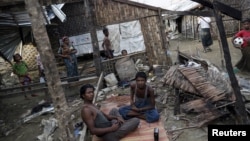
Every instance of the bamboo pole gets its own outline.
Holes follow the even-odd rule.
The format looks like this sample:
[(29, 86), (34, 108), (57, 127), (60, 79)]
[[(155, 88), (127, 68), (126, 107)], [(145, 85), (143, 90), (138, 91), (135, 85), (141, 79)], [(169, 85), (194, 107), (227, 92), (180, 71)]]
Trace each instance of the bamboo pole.
[(25, 2), (26, 8), (30, 16), (32, 27), (33, 34), (35, 38), (37, 44), (37, 48), (41, 56), (41, 60), (45, 68), (45, 74), (46, 76), (49, 93), (51, 94), (52, 99), (55, 109), (55, 114), (58, 121), (60, 139), (58, 139), (64, 141), (68, 140), (67, 141), (71, 140), (71, 133), (67, 131), (69, 126), (67, 119), (69, 119), (67, 113), (68, 107), (65, 96), (64, 91), (62, 87), (58, 71), (54, 56), (47, 33), (47, 31), (45, 25), (45, 21), (43, 16), (41, 7), (38, 1), (30, 0), (25, 0)]

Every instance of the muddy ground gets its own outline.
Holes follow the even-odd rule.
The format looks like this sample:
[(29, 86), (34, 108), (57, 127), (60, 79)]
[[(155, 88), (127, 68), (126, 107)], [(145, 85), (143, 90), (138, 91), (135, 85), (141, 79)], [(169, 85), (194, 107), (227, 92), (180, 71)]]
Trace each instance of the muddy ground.
[[(37, 136), (43, 133), (43, 126), (41, 126), (41, 119), (47, 119), (54, 116), (54, 114), (50, 113), (43, 115), (37, 117), (25, 123), (21, 124), (19, 122), (22, 116), (29, 110), (36, 106), (40, 101), (45, 99), (45, 96), (43, 92), (39, 93), (36, 93), (40, 96), (34, 97), (30, 100), (25, 100), (23, 96), (17, 96), (9, 98), (0, 99), (0, 119), (1, 135), (0, 140), (9, 141), (35, 141)], [(190, 128), (192, 121), (189, 120), (192, 119), (192, 115), (187, 115), (183, 114), (178, 115), (174, 115), (173, 111), (174, 107), (174, 99), (173, 90), (169, 87), (165, 87), (156, 87), (156, 92), (157, 96), (156, 101), (160, 101), (159, 100), (162, 95), (168, 95), (167, 102), (166, 104), (162, 104), (158, 102), (157, 107), (159, 108), (165, 124), (165, 127), (169, 137), (169, 140), (184, 141), (207, 141), (207, 126)], [(214, 64), (223, 70), (226, 70), (223, 67), (222, 61), (224, 57), (221, 53), (217, 40), (214, 40), (214, 43), (211, 47), (213, 51), (207, 53), (203, 53), (202, 47), (200, 42), (196, 40), (189, 40), (177, 39), (170, 41), (169, 55), (171, 56), (173, 63), (177, 61), (177, 49), (179, 48), (180, 51), (185, 52), (191, 54), (199, 54), (201, 58), (207, 59)], [(81, 103), (79, 103), (79, 87), (75, 87), (70, 89), (65, 89), (65, 92), (69, 105), (73, 105), (78, 103), (80, 104), (76, 105), (80, 107)], [(231, 57), (231, 61), (233, 65), (240, 59), (241, 55), (240, 50), (233, 48), (230, 42), (229, 42)], [(229, 117), (223, 117), (212, 122), (224, 124), (235, 122)], [(129, 93), (129, 89), (116, 88), (117, 89), (108, 93), (109, 94), (124, 94)], [(250, 75), (247, 73), (237, 72), (239, 73), (235, 74), (249, 79)], [(159, 76), (155, 81), (150, 83), (154, 86), (158, 86), (160, 80)], [(79, 111), (74, 112), (75, 120), (79, 121)]]

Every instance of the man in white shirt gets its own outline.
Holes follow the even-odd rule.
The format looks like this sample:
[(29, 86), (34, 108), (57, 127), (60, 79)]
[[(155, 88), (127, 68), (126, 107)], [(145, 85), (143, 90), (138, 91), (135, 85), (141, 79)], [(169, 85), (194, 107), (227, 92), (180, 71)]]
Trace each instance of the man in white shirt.
[(198, 29), (200, 26), (201, 30), (201, 39), (204, 50), (205, 53), (211, 51), (212, 51), (211, 48), (208, 47), (213, 44), (213, 40), (212, 39), (210, 30), (211, 24), (211, 18), (209, 17), (200, 17), (202, 16), (198, 17), (197, 30), (196, 30), (198, 33)]

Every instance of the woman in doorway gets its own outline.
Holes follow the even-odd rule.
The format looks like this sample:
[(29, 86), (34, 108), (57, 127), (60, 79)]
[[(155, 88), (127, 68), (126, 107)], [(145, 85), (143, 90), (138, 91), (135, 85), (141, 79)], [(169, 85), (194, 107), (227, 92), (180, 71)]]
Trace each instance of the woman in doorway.
[[(70, 41), (68, 37), (66, 36), (65, 36), (62, 38), (63, 46), (69, 47), (67, 48), (70, 48), (70, 59), (68, 55), (64, 55), (63, 53), (63, 49), (60, 47), (58, 51), (58, 56), (62, 57), (66, 66), (67, 72), (67, 77), (73, 77), (78, 76), (78, 70), (77, 59), (76, 55), (77, 51), (74, 47), (74, 46), (70, 44)], [(76, 80), (78, 80), (77, 78)]]

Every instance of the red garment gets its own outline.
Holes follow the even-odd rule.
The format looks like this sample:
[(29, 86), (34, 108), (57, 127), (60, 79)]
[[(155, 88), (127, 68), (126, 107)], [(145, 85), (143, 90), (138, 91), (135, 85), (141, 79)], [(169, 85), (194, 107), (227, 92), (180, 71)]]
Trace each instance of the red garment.
[(250, 39), (250, 31), (246, 30), (242, 30), (238, 32), (238, 34), (237, 32), (235, 36), (238, 37), (242, 37), (244, 42), (242, 45), (242, 48), (246, 48), (244, 47), (248, 46), (247, 41), (249, 41)]

